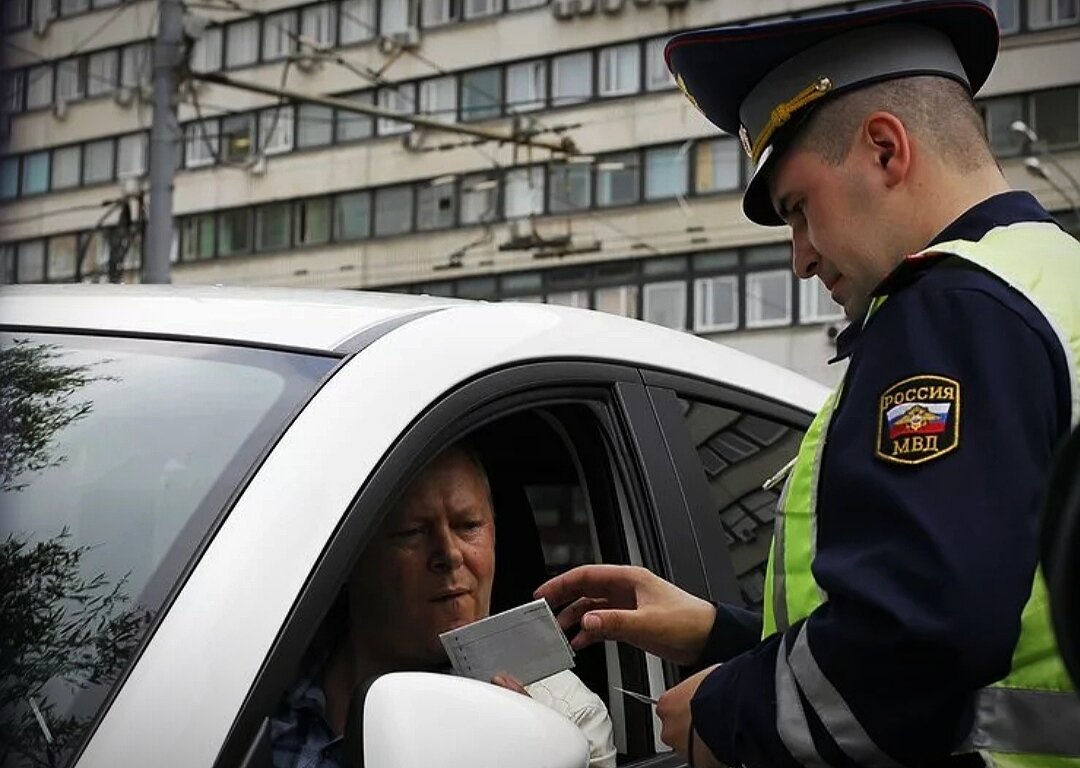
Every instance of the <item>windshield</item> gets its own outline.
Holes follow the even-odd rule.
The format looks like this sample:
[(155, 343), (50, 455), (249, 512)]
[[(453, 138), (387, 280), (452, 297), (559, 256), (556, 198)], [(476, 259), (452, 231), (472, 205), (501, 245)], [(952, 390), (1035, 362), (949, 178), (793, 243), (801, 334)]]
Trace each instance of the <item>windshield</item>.
[(0, 766), (61, 766), (77, 751), (116, 680), (122, 676), (146, 632), (198, 548), (254, 463), (335, 364), (335, 358), (267, 350), (161, 340), (0, 333), (0, 734)]

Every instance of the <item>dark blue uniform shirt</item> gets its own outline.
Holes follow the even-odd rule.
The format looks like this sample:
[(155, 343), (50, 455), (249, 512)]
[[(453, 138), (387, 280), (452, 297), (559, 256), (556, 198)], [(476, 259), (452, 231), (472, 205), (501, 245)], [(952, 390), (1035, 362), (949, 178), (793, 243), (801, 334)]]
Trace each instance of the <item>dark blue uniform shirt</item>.
[[(998, 278), (955, 257), (907, 260), (880, 286), (889, 297), (865, 325), (854, 323), (838, 338), (838, 359), (851, 357), (843, 392), (829, 429), (819, 488), (814, 576), (828, 600), (805, 619), (809, 648), (821, 669), (876, 746), (903, 764), (924, 765), (947, 759), (972, 727), (974, 691), (1007, 675), (1036, 568), (1039, 498), (1053, 449), (1069, 428), (1070, 384), (1065, 355), (1051, 327), (1030, 302)], [(727, 661), (704, 680), (691, 704), (696, 731), (721, 761), (733, 765), (777, 767), (796, 764), (777, 735), (774, 673), (782, 633), (751, 645), (748, 641), (761, 622), (738, 609), (721, 608), (703, 662)], [(878, 457), (881, 397), (900, 381), (917, 376), (939, 376), (958, 381), (962, 408), (953, 451), (916, 465), (896, 464)], [(1024, 221), (1052, 221), (1046, 211), (1027, 193), (1009, 192), (976, 205), (943, 231), (930, 245), (956, 239), (978, 240), (993, 227)], [(833, 766), (856, 764), (836, 747), (804, 697), (803, 703), (818, 752)], [(793, 641), (803, 621), (787, 631)]]

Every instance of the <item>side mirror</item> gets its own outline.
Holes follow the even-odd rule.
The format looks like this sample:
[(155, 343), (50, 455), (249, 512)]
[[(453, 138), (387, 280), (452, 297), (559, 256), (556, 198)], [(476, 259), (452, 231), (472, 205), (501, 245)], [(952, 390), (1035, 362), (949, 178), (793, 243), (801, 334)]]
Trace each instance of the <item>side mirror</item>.
[[(589, 760), (588, 742), (577, 726), (558, 713), (528, 697), (488, 683), (449, 675), (425, 672), (398, 672), (381, 676), (368, 685), (361, 702), (362, 715), (349, 721), (350, 728), (362, 722), (362, 765), (366, 768), (408, 768), (435, 764), (443, 768), (531, 768), (585, 768)], [(347, 749), (357, 749), (359, 740), (346, 735)], [(353, 763), (360, 763), (353, 754)]]

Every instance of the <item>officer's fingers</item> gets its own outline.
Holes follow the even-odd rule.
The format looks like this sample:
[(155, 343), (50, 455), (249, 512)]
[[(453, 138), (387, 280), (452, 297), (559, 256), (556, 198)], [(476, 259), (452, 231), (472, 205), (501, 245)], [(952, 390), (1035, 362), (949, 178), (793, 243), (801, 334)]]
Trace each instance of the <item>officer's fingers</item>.
[(650, 633), (648, 623), (643, 621), (638, 610), (607, 609), (590, 611), (581, 618), (581, 630), (572, 641), (572, 647), (577, 650), (599, 640), (622, 641), (651, 652)]
[(582, 597), (605, 598), (617, 603), (632, 603), (635, 591), (642, 578), (642, 573), (652, 575), (643, 569), (627, 566), (603, 564), (579, 566), (564, 573), (542, 584), (534, 593), (534, 597), (546, 599), (551, 606), (556, 607), (564, 605)]
[(610, 603), (605, 599), (599, 598), (587, 598), (583, 597), (575, 601), (558, 613), (557, 619), (560, 626), (565, 632), (579, 623), (582, 616), (589, 611), (606, 608), (610, 607)]

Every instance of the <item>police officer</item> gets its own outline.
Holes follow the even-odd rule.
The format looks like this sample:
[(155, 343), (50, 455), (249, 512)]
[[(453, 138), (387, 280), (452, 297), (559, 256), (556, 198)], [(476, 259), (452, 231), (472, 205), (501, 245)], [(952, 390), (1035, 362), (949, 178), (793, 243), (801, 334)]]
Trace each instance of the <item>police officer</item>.
[(547, 582), (536, 593), (563, 608), (559, 620), (567, 629), (580, 622), (575, 648), (603, 639), (625, 640), (682, 664), (716, 662), (665, 693), (658, 706), (663, 740), (697, 764), (924, 766), (933, 764), (1080, 765), (1080, 707), (1055, 647), (1037, 555), (1038, 510), (1044, 474), (1055, 446), (1080, 416), (1080, 247), (1028, 193), (1011, 191), (992, 154), (971, 96), (984, 84), (996, 58), (999, 28), (987, 4), (973, 0), (931, 0), (772, 23), (680, 33), (666, 46), (666, 60), (686, 96), (718, 127), (740, 137), (755, 166), (742, 206), (754, 223), (790, 226), (795, 274), (822, 282), (852, 321), (838, 339), (839, 359), (849, 360), (845, 377), (806, 433), (780, 502), (767, 579), (764, 621), (732, 606), (707, 604), (640, 568), (589, 565)]

